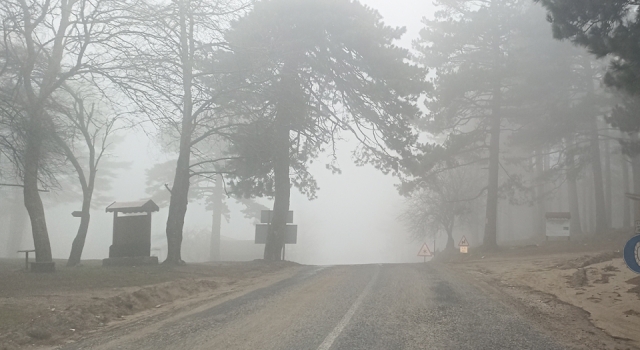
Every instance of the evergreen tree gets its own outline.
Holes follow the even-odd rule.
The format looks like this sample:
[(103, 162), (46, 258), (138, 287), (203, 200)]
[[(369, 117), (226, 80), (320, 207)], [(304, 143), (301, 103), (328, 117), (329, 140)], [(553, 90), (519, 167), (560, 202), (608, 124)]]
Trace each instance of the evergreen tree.
[[(233, 63), (229, 70), (235, 72), (227, 78), (235, 82), (223, 105), (229, 113), (241, 114), (252, 120), (251, 124), (240, 127), (241, 131), (232, 136), (231, 154), (241, 157), (229, 165), (234, 175), (231, 182), (236, 192), (249, 196), (274, 196), (274, 213), (265, 248), (265, 260), (279, 260), (281, 256), (291, 184), (313, 199), (317, 186), (307, 166), (328, 147), (335, 151), (335, 142), (342, 131), (353, 135), (361, 144), (354, 154), (359, 163), (370, 162), (386, 172), (398, 170), (399, 164), (411, 158), (410, 147), (417, 141), (410, 122), (419, 115), (417, 100), (426, 89), (424, 69), (408, 63), (411, 58), (408, 51), (393, 44), (404, 33), (404, 29), (385, 26), (377, 12), (355, 1), (314, 0), (310, 1), (284, 0), (268, 0), (257, 3), (252, 12), (234, 25), (227, 38), (233, 52), (226, 60)], [(328, 167), (339, 171), (332, 162)]]
[[(541, 155), (535, 160), (539, 174), (533, 180), (537, 185), (536, 202), (542, 206), (553, 191), (544, 190), (545, 182), (553, 181), (552, 188), (558, 187), (562, 182), (567, 181), (569, 200), (573, 221), (573, 234), (580, 234), (579, 215), (576, 181), (581, 168), (588, 163), (591, 167), (594, 183), (597, 233), (605, 233), (610, 225), (607, 220), (603, 173), (600, 154), (600, 125), (602, 118), (609, 110), (611, 105), (609, 96), (596, 84), (600, 76), (600, 64), (578, 48), (551, 39), (549, 28), (543, 25), (544, 14), (539, 6), (529, 5), (527, 14), (519, 24), (518, 37), (518, 71), (522, 72), (522, 83), (513, 87), (512, 96), (523, 103), (513, 121), (518, 127), (513, 134), (511, 144)], [(542, 167), (543, 153), (558, 160), (552, 168)], [(544, 208), (535, 215), (544, 235)]]
[(425, 27), (420, 33), (420, 37), (414, 44), (421, 54), (421, 62), (436, 72), (433, 82), (436, 92), (425, 102), (431, 114), (424, 126), (430, 133), (445, 137), (443, 157), (449, 159), (458, 159), (455, 166), (488, 161), (488, 173), (486, 215), (483, 244), (490, 249), (497, 247), (497, 225), (499, 186), (501, 129), (508, 114), (505, 93), (513, 82), (512, 45), (511, 38), (521, 16), (524, 2), (519, 0), (475, 1), (443, 0), (435, 2), (439, 9), (432, 20), (424, 20)]
[(549, 20), (552, 24), (554, 38), (567, 39), (578, 45), (585, 47), (599, 58), (609, 55), (613, 58), (605, 80), (606, 84), (625, 90), (632, 94), (640, 94), (640, 20), (639, 16), (640, 10), (636, 1), (630, 0), (539, 0), (549, 11)]

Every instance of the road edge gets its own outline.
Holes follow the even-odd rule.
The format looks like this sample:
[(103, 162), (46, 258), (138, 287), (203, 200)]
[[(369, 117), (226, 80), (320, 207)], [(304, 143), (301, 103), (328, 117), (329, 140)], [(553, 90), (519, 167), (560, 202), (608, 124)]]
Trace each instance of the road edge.
[(482, 274), (478, 272), (467, 271), (463, 265), (455, 264), (439, 264), (451, 273), (469, 282), (488, 295), (492, 295), (501, 303), (513, 309), (522, 317), (530, 321), (540, 330), (569, 349), (640, 349), (634, 342), (628, 339), (614, 337), (602, 329), (594, 325), (590, 317), (590, 313), (580, 307), (564, 302), (554, 295), (537, 290), (528, 286), (508, 284), (496, 277)]

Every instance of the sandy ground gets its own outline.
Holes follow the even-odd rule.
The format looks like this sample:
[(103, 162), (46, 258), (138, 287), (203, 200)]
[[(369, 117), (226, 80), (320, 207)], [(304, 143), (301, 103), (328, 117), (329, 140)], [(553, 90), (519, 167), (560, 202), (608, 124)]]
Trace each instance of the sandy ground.
[(0, 350), (49, 346), (72, 341), (94, 331), (125, 324), (139, 317), (147, 317), (155, 313), (170, 312), (175, 309), (249, 291), (288, 278), (299, 269), (298, 265), (290, 263), (267, 263), (263, 262), (199, 264), (170, 268), (161, 266), (102, 268), (99, 262), (85, 262), (83, 266), (72, 268), (60, 267), (55, 274), (36, 274), (25, 272), (20, 260), (0, 260)]
[[(590, 322), (618, 342), (605, 342), (600, 345), (596, 344), (588, 348), (640, 348), (640, 276), (628, 269), (620, 255), (624, 237), (601, 244), (591, 246), (581, 243), (548, 243), (543, 246), (522, 247), (491, 256), (471, 258), (464, 262), (458, 262), (453, 264), (457, 270), (472, 274), (512, 294), (527, 292), (529, 298), (542, 304), (548, 313), (557, 313), (553, 306), (561, 307), (563, 302), (585, 311)], [(585, 325), (574, 326), (572, 335), (569, 317), (574, 319), (580, 316), (574, 313), (565, 317), (567, 324), (557, 326), (565, 329), (567, 336), (571, 337), (584, 332)], [(557, 245), (570, 245), (574, 247), (570, 253), (556, 253)]]

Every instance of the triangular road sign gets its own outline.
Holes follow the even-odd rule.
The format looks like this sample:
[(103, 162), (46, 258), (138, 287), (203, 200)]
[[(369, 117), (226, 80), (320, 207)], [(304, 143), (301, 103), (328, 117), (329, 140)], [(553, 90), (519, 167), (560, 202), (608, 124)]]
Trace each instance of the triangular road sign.
[(425, 257), (429, 257), (433, 256), (427, 244), (425, 243), (424, 243), (418, 254), (418, 256)]
[(467, 246), (468, 248), (469, 244), (465, 236), (463, 236), (459, 244), (459, 246)]

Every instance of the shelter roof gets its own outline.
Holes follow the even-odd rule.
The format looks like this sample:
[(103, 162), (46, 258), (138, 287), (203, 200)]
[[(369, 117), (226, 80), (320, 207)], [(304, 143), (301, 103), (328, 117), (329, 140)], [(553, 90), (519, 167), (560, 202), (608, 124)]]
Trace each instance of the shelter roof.
[(136, 213), (147, 212), (147, 213), (160, 211), (158, 205), (150, 199), (146, 200), (127, 202), (114, 202), (106, 208), (106, 212)]

